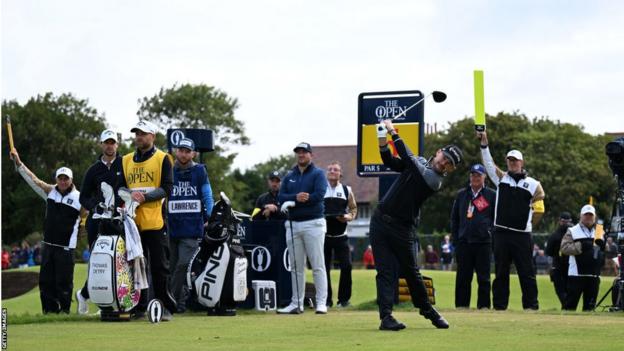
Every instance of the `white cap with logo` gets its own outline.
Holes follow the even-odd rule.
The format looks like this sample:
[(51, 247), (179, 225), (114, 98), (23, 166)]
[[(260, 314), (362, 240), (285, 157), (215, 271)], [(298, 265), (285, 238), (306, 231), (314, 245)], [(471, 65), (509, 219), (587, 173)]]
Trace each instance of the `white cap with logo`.
[(523, 160), (523, 156), (521, 152), (517, 150), (512, 150), (507, 153), (506, 158), (510, 158), (511, 157), (515, 158), (519, 160)]
[(73, 173), (71, 169), (66, 167), (62, 167), (56, 170), (55, 176), (57, 179), (60, 175), (64, 175), (68, 177), (73, 179)]
[(115, 141), (116, 142), (118, 142), (117, 137), (117, 135), (113, 130), (107, 129), (101, 133), (100, 140), (100, 142), (104, 142), (111, 139)]
[(137, 123), (131, 130), (131, 132), (142, 131), (142, 132), (155, 135), (158, 129), (156, 125), (148, 121), (142, 120)]
[(595, 217), (596, 213), (594, 206), (588, 204), (584, 206), (583, 206), (580, 213), (582, 215), (589, 213), (593, 214)]

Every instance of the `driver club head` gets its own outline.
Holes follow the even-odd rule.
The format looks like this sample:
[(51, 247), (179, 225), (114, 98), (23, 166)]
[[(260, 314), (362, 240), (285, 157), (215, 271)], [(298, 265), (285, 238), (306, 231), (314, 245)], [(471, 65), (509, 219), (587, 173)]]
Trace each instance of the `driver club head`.
[(438, 91), (433, 91), (432, 94), (433, 99), (436, 103), (440, 103), (446, 100), (447, 96), (444, 92)]

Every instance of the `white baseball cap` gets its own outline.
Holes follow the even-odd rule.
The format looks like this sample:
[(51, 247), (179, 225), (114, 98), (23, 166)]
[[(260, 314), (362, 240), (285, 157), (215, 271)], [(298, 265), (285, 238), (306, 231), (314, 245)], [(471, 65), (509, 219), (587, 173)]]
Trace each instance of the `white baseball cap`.
[(156, 125), (148, 121), (141, 120), (131, 130), (131, 132), (142, 131), (142, 132), (155, 135), (158, 129)]
[(57, 178), (61, 175), (65, 175), (68, 177), (73, 179), (73, 173), (71, 169), (66, 167), (62, 167), (56, 170), (55, 177)]
[(116, 133), (113, 131), (109, 129), (102, 131), (100, 138), (100, 142), (104, 142), (111, 139), (115, 141), (116, 142), (118, 142)]
[(512, 150), (507, 153), (506, 158), (510, 158), (511, 157), (515, 158), (519, 160), (523, 160), (523, 156), (521, 152), (517, 150)]
[(589, 213), (593, 214), (595, 217), (596, 213), (594, 206), (588, 204), (584, 206), (583, 206), (580, 213), (581, 215)]

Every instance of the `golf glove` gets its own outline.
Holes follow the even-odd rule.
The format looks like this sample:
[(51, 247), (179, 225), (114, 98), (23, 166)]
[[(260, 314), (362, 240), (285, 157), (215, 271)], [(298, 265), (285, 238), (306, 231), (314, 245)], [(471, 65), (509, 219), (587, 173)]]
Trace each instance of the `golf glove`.
[(295, 206), (295, 202), (293, 201), (287, 201), (283, 203), (280, 210), (284, 213), (288, 213), (289, 209), (290, 208)]
[(385, 138), (387, 134), (387, 131), (385, 125), (382, 123), (380, 123), (376, 125), (377, 135), (378, 138)]

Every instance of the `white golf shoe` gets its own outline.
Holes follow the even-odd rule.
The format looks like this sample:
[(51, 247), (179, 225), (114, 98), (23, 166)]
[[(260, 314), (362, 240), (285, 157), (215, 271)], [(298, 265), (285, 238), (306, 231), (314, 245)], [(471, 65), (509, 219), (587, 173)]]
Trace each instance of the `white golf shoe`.
[(78, 306), (77, 307), (77, 311), (79, 315), (84, 315), (88, 314), (88, 310), (89, 308), (87, 300), (81, 294), (81, 289), (76, 292), (76, 298)]
[(277, 313), (280, 314), (299, 314), (303, 313), (303, 308), (300, 308), (296, 305), (291, 303), (287, 306), (283, 308), (277, 310)]
[(316, 314), (327, 314), (327, 312), (328, 310), (326, 305), (320, 305), (320, 304), (316, 306)]

